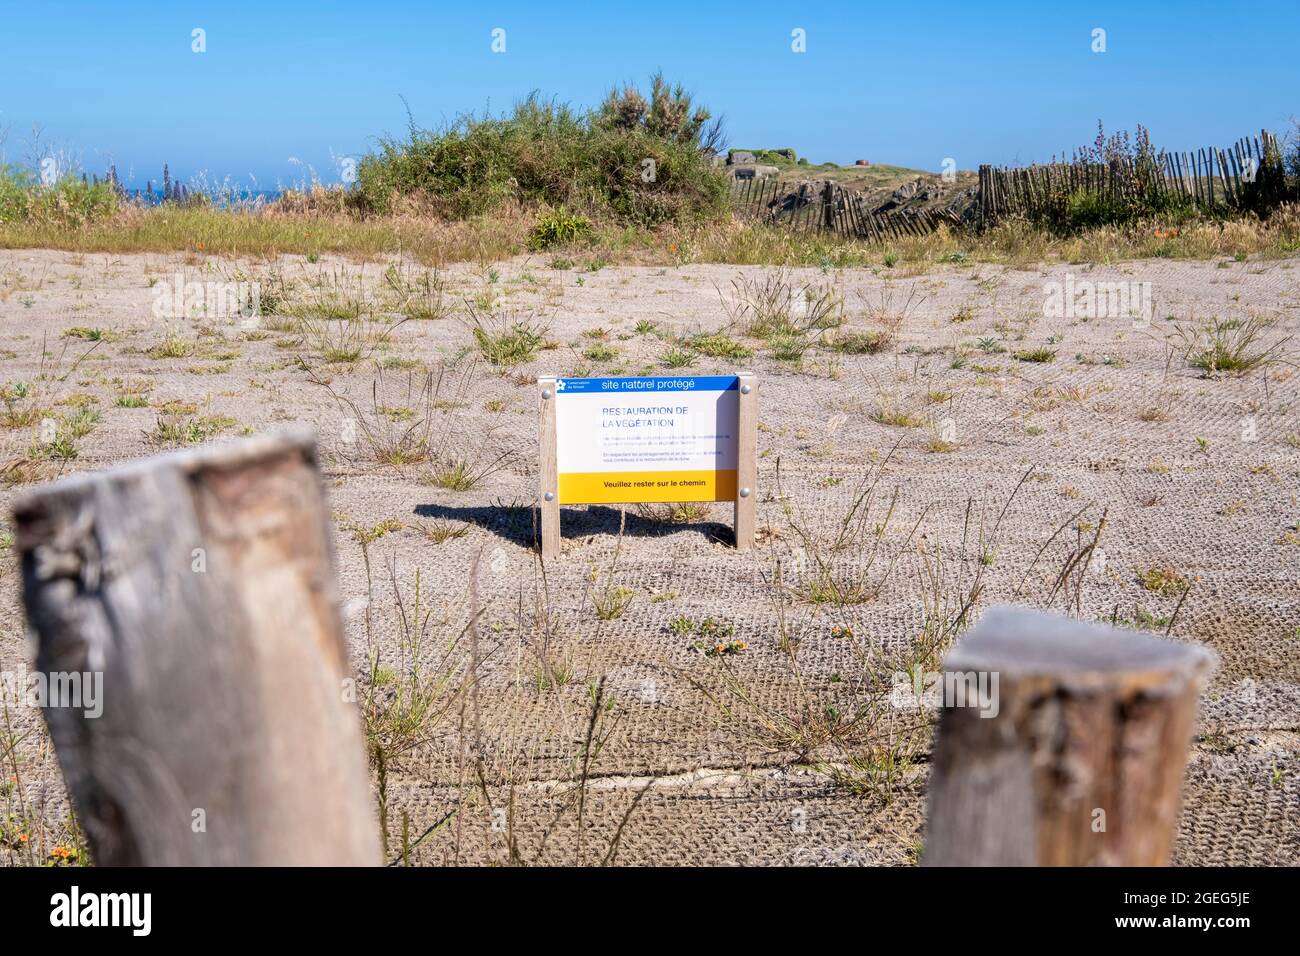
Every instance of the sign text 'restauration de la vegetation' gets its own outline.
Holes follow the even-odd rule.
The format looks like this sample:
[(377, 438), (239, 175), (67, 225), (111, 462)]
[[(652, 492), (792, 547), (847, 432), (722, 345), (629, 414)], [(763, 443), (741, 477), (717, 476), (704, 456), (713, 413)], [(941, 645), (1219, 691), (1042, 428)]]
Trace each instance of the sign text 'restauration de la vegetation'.
[(558, 499), (561, 504), (736, 500), (737, 485), (738, 378), (734, 376), (557, 379), (555, 384)]

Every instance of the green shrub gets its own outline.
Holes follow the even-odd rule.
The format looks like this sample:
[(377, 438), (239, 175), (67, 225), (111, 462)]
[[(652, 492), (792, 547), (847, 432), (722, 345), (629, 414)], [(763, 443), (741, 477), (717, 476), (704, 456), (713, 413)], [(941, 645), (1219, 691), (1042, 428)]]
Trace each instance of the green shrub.
[(107, 182), (87, 183), (72, 175), (65, 176), (50, 186), (42, 185), (33, 173), (10, 166), (0, 166), (0, 222), (43, 221), (74, 225), (106, 219), (116, 212), (119, 204), (119, 197), (112, 184)]
[(711, 147), (719, 136), (706, 111), (692, 107), (680, 86), (672, 90), (657, 76), (649, 102), (633, 89), (611, 94), (597, 111), (583, 113), (533, 94), (502, 116), (463, 116), (439, 130), (423, 130), (412, 125), (405, 140), (389, 138), (358, 164), (358, 185), (350, 200), (364, 211), (387, 212), (403, 202), (415, 202), (450, 218), (470, 218), (504, 206), (542, 204), (636, 225), (718, 218), (728, 210), (728, 182), (712, 163)]

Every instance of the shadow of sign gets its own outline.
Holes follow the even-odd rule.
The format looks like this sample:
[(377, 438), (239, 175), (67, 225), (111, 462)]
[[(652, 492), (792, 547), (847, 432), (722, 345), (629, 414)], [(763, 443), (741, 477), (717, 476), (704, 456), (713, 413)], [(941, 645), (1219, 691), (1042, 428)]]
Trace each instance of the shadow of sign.
[[(451, 506), (431, 503), (418, 505), (414, 510), (415, 515), (424, 518), (467, 523), (522, 547), (534, 547), (540, 542), (540, 517), (535, 506), (502, 504), (469, 506)], [(628, 508), (624, 530), (625, 537), (654, 538), (683, 533), (695, 534), (729, 545), (734, 544), (734, 529), (728, 524), (716, 521), (677, 523), (645, 517)], [(620, 508), (603, 505), (571, 506), (565, 513), (566, 534), (574, 537), (607, 535), (617, 537), (620, 525)]]

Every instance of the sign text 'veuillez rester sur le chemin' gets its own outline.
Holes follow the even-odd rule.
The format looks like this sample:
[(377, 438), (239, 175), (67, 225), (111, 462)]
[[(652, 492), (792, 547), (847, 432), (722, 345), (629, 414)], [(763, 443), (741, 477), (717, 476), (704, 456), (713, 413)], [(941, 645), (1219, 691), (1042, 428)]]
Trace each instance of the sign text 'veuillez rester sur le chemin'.
[(734, 376), (677, 377), (560, 379), (555, 382), (558, 497), (560, 504), (701, 501), (735, 501), (737, 492), (738, 377)]

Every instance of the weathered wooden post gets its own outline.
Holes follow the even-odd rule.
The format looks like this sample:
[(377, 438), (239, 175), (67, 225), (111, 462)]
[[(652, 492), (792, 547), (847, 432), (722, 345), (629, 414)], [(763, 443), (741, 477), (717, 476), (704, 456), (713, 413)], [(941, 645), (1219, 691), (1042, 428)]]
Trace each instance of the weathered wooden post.
[(112, 865), (359, 865), (379, 863), (379, 843), (335, 591), (325, 504), (311, 432), (296, 430), (162, 456), (103, 472), (79, 475), (23, 493), (14, 506), (28, 620), (37, 637), (37, 667), (42, 673), (102, 674), (102, 714), (71, 706), (48, 706), (45, 715), (67, 783), (97, 863)]
[[(1207, 649), (1024, 609), (991, 609), (943, 661), (945, 697), (934, 753), (924, 863), (930, 865), (1166, 865), (1175, 833), (1187, 749), (1193, 730), (1200, 684), (1213, 667), (1214, 657)], [(992, 706), (971, 693), (976, 686), (991, 689)]]
[(544, 560), (552, 560), (559, 556), (561, 544), (560, 513), (559, 509), (556, 408), (557, 403), (556, 376), (542, 376), (538, 378), (539, 390), (539, 497), (541, 552)]
[(824, 185), (822, 194), (823, 216), (822, 229), (826, 231), (835, 231), (835, 186), (833, 181), (828, 180)]

